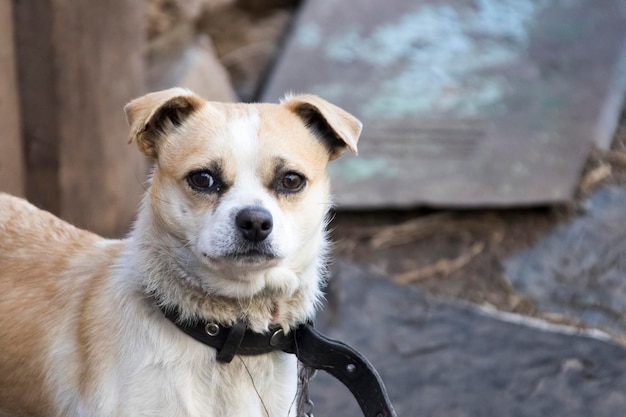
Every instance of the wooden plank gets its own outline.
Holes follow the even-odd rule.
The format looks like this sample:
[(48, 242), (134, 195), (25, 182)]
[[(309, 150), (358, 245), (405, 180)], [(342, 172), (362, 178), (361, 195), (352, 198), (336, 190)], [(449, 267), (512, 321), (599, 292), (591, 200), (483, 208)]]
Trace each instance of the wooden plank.
[(144, 68), (142, 56), (144, 48), (143, 3), (118, 0), (91, 2), (76, 2), (69, 0), (26, 0), (15, 3), (16, 12), (20, 83), (24, 135), (26, 143), (27, 195), (30, 200), (75, 224), (106, 235), (118, 235), (127, 229), (137, 207), (147, 165), (139, 152), (126, 144), (128, 129), (122, 108), (126, 102), (144, 92)]
[(385, 2), (319, 0), (306, 2), (294, 25), (294, 29), (260, 99), (273, 102), (289, 91), (316, 93), (356, 114), (365, 124), (358, 158), (342, 158), (330, 165), (339, 208), (408, 207), (418, 205), (455, 206), (502, 206), (552, 203), (571, 199), (592, 142), (605, 147), (610, 143), (623, 100), (626, 83), (623, 70), (626, 57), (626, 11), (621, 0), (590, 2), (583, 0), (483, 0), (463, 3), (456, 0), (390, 0)]
[(17, 48), (20, 105), (27, 174), (26, 179), (26, 195), (33, 203), (60, 216), (60, 193), (58, 179), (58, 156), (59, 150), (57, 98), (55, 91), (55, 75), (58, 70), (55, 63), (53, 46), (51, 40), (52, 5), (50, 1), (34, 1), (14, 2), (15, 10), (15, 32)]
[(0, 190), (22, 197), (25, 193), (24, 180), (23, 153), (20, 133), (19, 114), (17, 91), (16, 65), (14, 49), (12, 1), (0, 1), (0, 149)]

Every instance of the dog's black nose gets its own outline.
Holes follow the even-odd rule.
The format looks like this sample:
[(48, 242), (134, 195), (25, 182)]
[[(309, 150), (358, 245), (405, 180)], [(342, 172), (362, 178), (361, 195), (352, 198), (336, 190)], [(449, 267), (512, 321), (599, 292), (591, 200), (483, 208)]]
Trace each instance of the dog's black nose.
[(273, 220), (270, 212), (263, 207), (255, 206), (243, 208), (236, 216), (235, 222), (245, 239), (254, 242), (260, 242), (266, 239), (272, 231), (273, 225)]

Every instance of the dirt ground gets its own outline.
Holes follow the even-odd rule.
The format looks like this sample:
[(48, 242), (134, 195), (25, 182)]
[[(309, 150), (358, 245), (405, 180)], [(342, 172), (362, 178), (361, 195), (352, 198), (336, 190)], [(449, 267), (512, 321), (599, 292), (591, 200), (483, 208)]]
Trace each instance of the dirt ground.
[(611, 151), (593, 149), (581, 177), (575, 199), (557, 206), (519, 209), (481, 210), (436, 210), (420, 209), (406, 211), (337, 212), (331, 224), (332, 234), (335, 245), (334, 255), (371, 268), (388, 276), (397, 282), (408, 285), (419, 285), (436, 295), (494, 307), (501, 310), (573, 324), (572, 319), (541, 313), (531, 299), (517, 292), (505, 278), (503, 263), (507, 257), (532, 245), (559, 225), (585, 215), (584, 202), (586, 197), (598, 187), (608, 184), (626, 184), (626, 118), (623, 114)]

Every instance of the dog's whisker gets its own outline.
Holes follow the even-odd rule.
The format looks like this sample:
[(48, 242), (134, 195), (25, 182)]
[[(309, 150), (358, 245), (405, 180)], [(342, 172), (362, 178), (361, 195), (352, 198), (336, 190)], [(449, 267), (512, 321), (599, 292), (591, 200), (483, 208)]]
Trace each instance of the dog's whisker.
[[(299, 395), (299, 386), (298, 389), (294, 395), (294, 397), (290, 404), (290, 406), (287, 413), (287, 416), (290, 416), (294, 406), (296, 403), (298, 399)], [(298, 417), (300, 417), (299, 415)]]
[(189, 240), (185, 240), (187, 241), (181, 242), (183, 244), (179, 245), (163, 245), (164, 248), (171, 249), (184, 249), (190, 246), (191, 246), (192, 242)]
[(150, 185), (146, 185), (146, 183), (138, 178), (136, 177), (137, 181), (140, 185), (144, 192), (154, 198), (164, 203), (172, 205), (175, 205), (175, 203), (164, 199), (156, 194), (152, 193)]
[(191, 258), (191, 254), (187, 254), (186, 259), (187, 257), (185, 264), (185, 270), (189, 270), (190, 266)]
[(175, 206), (177, 204), (175, 203), (162, 198), (159, 196), (151, 192), (150, 188), (144, 188), (147, 194), (148, 194), (153, 198), (157, 199), (159, 201), (169, 205)]
[(261, 403), (267, 417), (270, 417), (270, 415), (267, 407), (263, 399), (260, 394), (253, 377), (247, 365), (241, 356), (237, 356), (245, 369), (249, 377), (253, 387)]

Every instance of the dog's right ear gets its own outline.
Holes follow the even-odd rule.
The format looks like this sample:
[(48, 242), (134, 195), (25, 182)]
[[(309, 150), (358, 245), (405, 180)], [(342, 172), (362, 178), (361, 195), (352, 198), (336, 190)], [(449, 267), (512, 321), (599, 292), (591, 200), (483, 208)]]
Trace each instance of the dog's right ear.
[(170, 130), (181, 125), (184, 120), (204, 104), (204, 100), (188, 90), (181, 88), (173, 88), (167, 90), (151, 93), (138, 98), (127, 104), (124, 108), (130, 129), (129, 142), (136, 141), (140, 150), (149, 157), (157, 158), (160, 138)]

